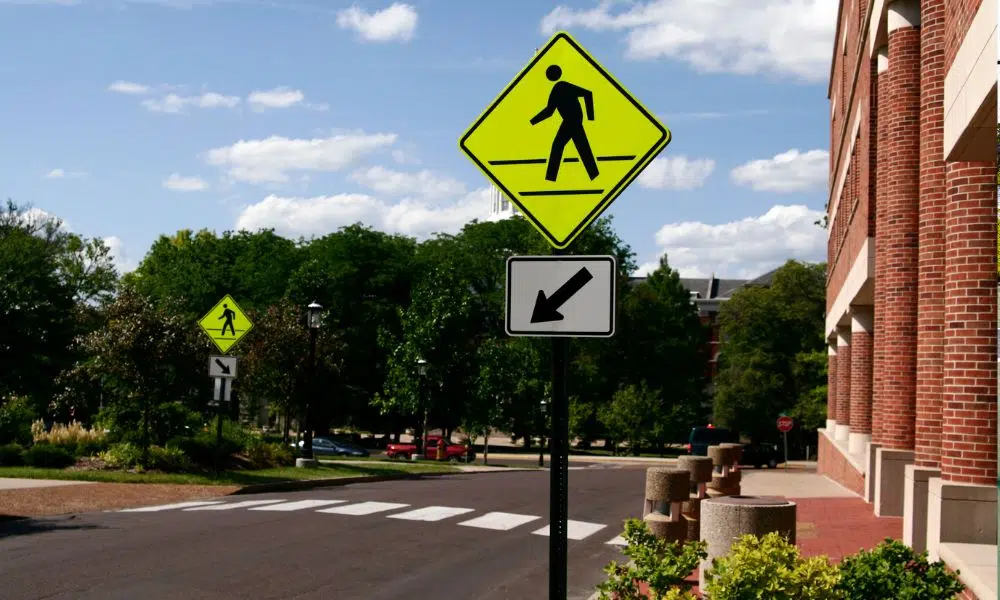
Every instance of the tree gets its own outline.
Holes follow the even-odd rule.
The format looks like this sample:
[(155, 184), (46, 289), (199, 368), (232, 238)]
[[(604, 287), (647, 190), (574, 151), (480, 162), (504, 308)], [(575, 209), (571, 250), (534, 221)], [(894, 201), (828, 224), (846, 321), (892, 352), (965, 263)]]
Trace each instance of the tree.
[(193, 413), (205, 412), (210, 396), (210, 381), (205, 372), (205, 361), (211, 350), (209, 341), (190, 321), (168, 306), (155, 306), (149, 298), (127, 287), (107, 308), (107, 326), (78, 338), (77, 345), (85, 358), (64, 374), (62, 381), (66, 387), (59, 400), (65, 403), (77, 401), (86, 390), (91, 389), (89, 382), (98, 382), (103, 394), (105, 408), (98, 417), (110, 427), (112, 439), (138, 441), (145, 449), (152, 443), (163, 445), (170, 437), (183, 433), (196, 417)]
[(825, 376), (819, 368), (807, 368), (819, 359), (805, 355), (823, 350), (826, 264), (808, 264), (791, 260), (776, 271), (770, 287), (751, 287), (738, 290), (721, 308), (719, 317), (721, 341), (720, 369), (716, 380), (715, 419), (721, 425), (739, 430), (754, 439), (762, 439), (775, 435), (774, 421), (780, 413), (800, 408), (806, 410), (803, 399), (814, 396), (816, 388), (825, 385)]
[(484, 439), (484, 462), (488, 462), (488, 452), (490, 432), (499, 422), (516, 395), (524, 379), (524, 370), (530, 368), (530, 357), (523, 352), (523, 346), (512, 341), (491, 339), (485, 341), (477, 348), (476, 357), (478, 372), (472, 392), (468, 399), (461, 424), (463, 430), (472, 440), (477, 435), (482, 435)]
[(399, 308), (408, 306), (414, 276), (413, 267), (416, 244), (411, 238), (383, 233), (357, 224), (342, 228), (336, 232), (312, 241), (302, 249), (302, 263), (289, 279), (287, 296), (299, 305), (315, 300), (327, 309), (329, 327), (337, 330), (341, 341), (350, 351), (346, 353), (335, 416), (339, 422), (360, 428), (376, 430), (384, 426), (384, 420), (371, 405), (371, 400), (384, 386), (390, 349), (379, 343), (379, 330), (384, 329), (393, 338), (400, 334)]
[(617, 446), (621, 442), (626, 442), (632, 453), (637, 455), (645, 443), (663, 438), (661, 426), (665, 416), (664, 407), (659, 391), (651, 388), (644, 381), (637, 384), (623, 385), (614, 395), (611, 402), (599, 408), (600, 418)]
[(33, 408), (38, 414), (49, 414), (48, 404), (54, 389), (54, 381), (60, 372), (71, 365), (75, 357), (70, 347), (74, 336), (87, 330), (93, 324), (86, 318), (97, 304), (107, 299), (115, 284), (116, 276), (105, 245), (99, 240), (89, 240), (67, 232), (60, 221), (33, 210), (28, 210), (9, 201), (0, 212), (0, 344), (0, 394), (27, 395)]

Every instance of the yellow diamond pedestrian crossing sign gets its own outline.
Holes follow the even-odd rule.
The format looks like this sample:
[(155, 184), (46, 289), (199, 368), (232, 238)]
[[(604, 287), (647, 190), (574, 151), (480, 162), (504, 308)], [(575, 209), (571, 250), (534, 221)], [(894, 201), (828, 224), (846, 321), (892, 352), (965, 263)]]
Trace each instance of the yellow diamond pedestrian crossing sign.
[(566, 32), (557, 33), (495, 100), (460, 139), (460, 149), (510, 199), (555, 248), (565, 248), (614, 201), (671, 140), (671, 132)]
[(251, 330), (253, 324), (228, 293), (197, 323), (209, 337), (221, 352), (225, 353)]

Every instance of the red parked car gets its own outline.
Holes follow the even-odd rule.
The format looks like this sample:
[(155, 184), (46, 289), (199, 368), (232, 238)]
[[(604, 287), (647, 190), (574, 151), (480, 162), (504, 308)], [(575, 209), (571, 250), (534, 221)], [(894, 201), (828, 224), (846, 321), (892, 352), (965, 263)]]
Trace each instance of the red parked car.
[[(452, 462), (471, 462), (475, 459), (475, 455), (471, 448), (461, 444), (455, 444), (443, 439), (439, 436), (427, 436), (425, 449), (422, 458), (426, 460), (438, 460), (440, 445), (444, 444), (444, 452), (443, 459)], [(413, 443), (389, 443), (386, 448), (387, 458), (408, 460), (417, 455), (417, 445)]]

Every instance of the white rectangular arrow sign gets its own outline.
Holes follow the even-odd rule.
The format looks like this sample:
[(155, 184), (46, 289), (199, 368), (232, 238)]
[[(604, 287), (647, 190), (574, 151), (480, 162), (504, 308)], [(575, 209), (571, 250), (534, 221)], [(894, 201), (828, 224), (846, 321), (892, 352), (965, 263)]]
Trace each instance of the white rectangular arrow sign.
[(506, 313), (505, 324), (508, 335), (515, 336), (563, 337), (609, 337), (614, 334), (616, 315), (616, 262), (613, 256), (512, 256), (507, 259)]
[(237, 357), (231, 356), (222, 356), (214, 355), (209, 358), (209, 377), (235, 379), (237, 372)]

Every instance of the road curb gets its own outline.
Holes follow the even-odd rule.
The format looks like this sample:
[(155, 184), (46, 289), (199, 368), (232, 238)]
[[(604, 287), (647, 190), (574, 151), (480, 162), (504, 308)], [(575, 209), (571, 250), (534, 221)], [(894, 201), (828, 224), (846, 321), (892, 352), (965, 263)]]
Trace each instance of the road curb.
[(463, 471), (419, 473), (404, 473), (389, 475), (360, 476), (307, 480), (297, 480), (291, 481), (248, 485), (237, 490), (229, 495), (244, 495), (274, 492), (295, 491), (300, 491), (331, 487), (337, 487), (359, 483), (375, 483), (388, 481), (457, 475), (471, 475), (487, 473), (500, 473), (535, 470), (537, 469), (516, 469), (510, 469), (483, 471)]

